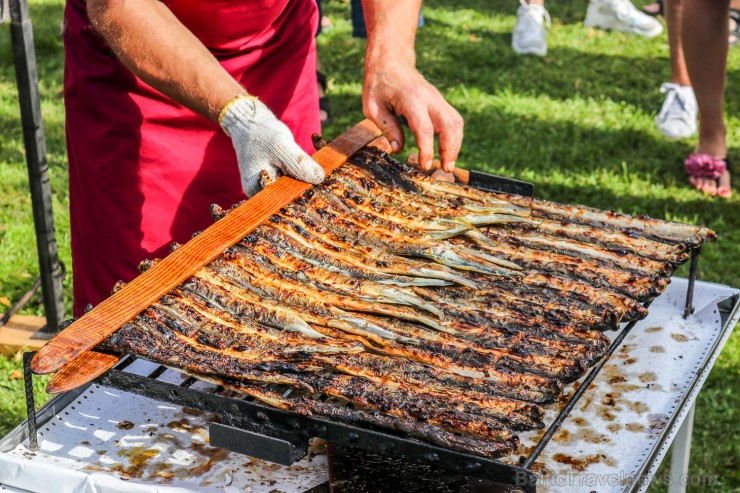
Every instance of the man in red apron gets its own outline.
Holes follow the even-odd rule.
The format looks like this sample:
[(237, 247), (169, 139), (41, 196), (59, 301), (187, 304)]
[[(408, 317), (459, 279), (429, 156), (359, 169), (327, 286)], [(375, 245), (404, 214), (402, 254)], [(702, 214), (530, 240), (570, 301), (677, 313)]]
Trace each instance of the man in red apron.
[[(317, 17), (316, 0), (68, 0), (64, 19), (66, 128), (69, 160), (70, 199), (75, 315), (79, 316), (87, 303), (96, 304), (108, 296), (115, 281), (133, 279), (139, 260), (166, 256), (170, 242), (186, 242), (192, 233), (210, 225), (209, 206), (213, 202), (228, 206), (259, 190), (260, 172), (274, 179), (279, 172), (316, 184), (323, 179), (323, 170), (310, 158), (312, 133), (319, 133), (314, 38)], [(418, 139), (421, 163), (432, 165), (434, 134), (441, 136), (439, 152), (444, 166), (451, 171), (462, 141), (462, 118), (416, 70), (413, 45), (420, 1), (365, 0), (368, 37), (363, 103), (364, 113), (380, 127), (397, 151), (403, 147), (403, 134), (396, 115), (404, 115)]]

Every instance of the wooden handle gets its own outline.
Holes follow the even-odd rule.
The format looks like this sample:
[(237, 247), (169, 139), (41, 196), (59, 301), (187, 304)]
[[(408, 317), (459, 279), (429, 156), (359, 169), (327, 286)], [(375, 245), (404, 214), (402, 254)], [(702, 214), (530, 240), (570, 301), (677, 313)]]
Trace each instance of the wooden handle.
[(114, 366), (121, 358), (119, 355), (100, 352), (93, 350), (88, 350), (62, 367), (52, 378), (48, 383), (46, 389), (47, 393), (52, 394), (56, 394), (72, 390), (85, 384), (97, 377)]
[[(95, 346), (168, 292), (184, 281), (200, 268), (210, 262), (249, 233), (273, 214), (311, 188), (310, 184), (283, 176), (197, 236), (129, 283), (70, 325), (41, 348), (31, 362), (31, 368), (35, 373), (44, 374), (58, 371), (61, 367)], [(315, 153), (313, 157), (324, 169), (327, 174), (345, 163), (352, 154), (382, 135), (381, 131), (369, 120), (365, 119)], [(88, 371), (88, 376), (94, 372)]]

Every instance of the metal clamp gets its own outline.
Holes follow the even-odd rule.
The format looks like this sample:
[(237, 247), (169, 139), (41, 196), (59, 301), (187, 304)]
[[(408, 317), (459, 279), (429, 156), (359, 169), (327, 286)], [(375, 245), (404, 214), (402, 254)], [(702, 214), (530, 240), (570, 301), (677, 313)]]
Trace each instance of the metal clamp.
[(290, 441), (277, 438), (220, 423), (210, 423), (209, 428), (210, 445), (222, 448), (282, 465), (289, 466), (307, 455), (308, 447), (308, 442), (298, 445)]

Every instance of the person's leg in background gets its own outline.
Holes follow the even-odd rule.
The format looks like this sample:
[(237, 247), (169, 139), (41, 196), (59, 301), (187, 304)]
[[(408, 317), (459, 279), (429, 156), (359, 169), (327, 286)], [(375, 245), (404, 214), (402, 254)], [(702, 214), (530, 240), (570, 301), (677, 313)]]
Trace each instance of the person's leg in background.
[(664, 83), (661, 87), (661, 92), (666, 94), (662, 107), (656, 118), (656, 123), (659, 131), (669, 138), (678, 139), (690, 137), (696, 132), (697, 124), (697, 104), (686, 66), (682, 43), (682, 19), (683, 5), (682, 0), (665, 0), (665, 13), (670, 51), (670, 59), (672, 76), (670, 83)]
[[(729, 34), (728, 41), (730, 47), (737, 45), (740, 40), (740, 0), (731, 0), (730, 7)], [(656, 17), (665, 15), (665, 2), (670, 0), (658, 0), (643, 6), (642, 11), (648, 15)]]
[[(729, 0), (683, 0), (683, 19), (682, 26), (683, 46), (688, 72), (696, 97), (699, 110), (699, 140), (695, 151), (697, 155), (707, 155), (721, 160), (727, 157), (726, 132), (723, 111), (728, 43), (728, 24)], [(731, 193), (730, 173), (726, 170), (717, 180), (707, 177), (691, 176), (689, 180), (692, 185), (708, 194), (729, 197)]]
[[(361, 0), (350, 0), (350, 12), (353, 29), (352, 37), (367, 39), (367, 34), (363, 9)], [(424, 27), (423, 7), (420, 11), (418, 23), (418, 28)]]
[(361, 0), (351, 0), (350, 5), (350, 11), (353, 30), (352, 37), (363, 38), (367, 38), (367, 34), (364, 17), (364, 14)]
[(514, 29), (512, 33), (512, 47), (517, 54), (531, 54), (539, 56), (545, 56), (547, 52), (547, 32), (546, 27), (549, 27), (550, 21), (550, 17), (544, 7), (544, 0), (520, 0), (521, 4), (517, 11), (517, 21)]

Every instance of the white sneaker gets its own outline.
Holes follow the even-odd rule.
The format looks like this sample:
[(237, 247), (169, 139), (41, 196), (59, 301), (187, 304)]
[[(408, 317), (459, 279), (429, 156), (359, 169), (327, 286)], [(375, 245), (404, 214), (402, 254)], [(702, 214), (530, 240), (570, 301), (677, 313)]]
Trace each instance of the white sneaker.
[(531, 54), (543, 57), (547, 54), (546, 27), (550, 25), (550, 17), (543, 5), (533, 4), (526, 4), (524, 0), (520, 0), (521, 4), (517, 12), (517, 22), (512, 34), (512, 46), (515, 52), (519, 54)]
[(695, 95), (691, 86), (683, 86), (673, 83), (663, 83), (660, 89), (661, 92), (667, 94), (661, 109), (656, 118), (656, 123), (660, 132), (670, 139), (680, 139), (689, 137), (695, 134), (697, 130), (697, 114), (698, 110)]
[(611, 29), (630, 34), (637, 34), (649, 38), (659, 35), (663, 29), (662, 24), (656, 19), (641, 12), (628, 0), (590, 0), (583, 26), (605, 29)]

